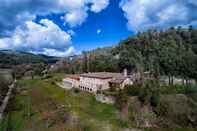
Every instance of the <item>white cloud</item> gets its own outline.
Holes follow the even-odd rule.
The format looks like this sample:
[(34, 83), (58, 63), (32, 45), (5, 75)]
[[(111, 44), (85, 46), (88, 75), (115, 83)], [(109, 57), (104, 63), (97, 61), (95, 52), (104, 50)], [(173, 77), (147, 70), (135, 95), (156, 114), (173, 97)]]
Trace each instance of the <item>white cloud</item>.
[(76, 9), (83, 8), (85, 5), (85, 1), (83, 0), (71, 0), (73, 1), (69, 0), (57, 0), (57, 1), (61, 8), (62, 6), (63, 10), (68, 9), (68, 10), (73, 9), (71, 10)]
[(0, 48), (3, 49), (8, 49), (21, 50), (30, 52), (39, 53), (50, 55), (55, 55), (62, 56), (69, 55), (69, 53), (73, 53), (74, 52), (74, 48), (72, 47), (68, 48), (71, 43), (71, 35), (68, 33), (63, 31), (55, 24), (51, 21), (47, 19), (40, 20), (40, 24), (35, 23), (31, 21), (27, 21), (24, 27), (18, 26), (12, 36), (10, 37), (0, 39)]
[(80, 25), (85, 21), (88, 16), (88, 13), (87, 13), (89, 9), (88, 5), (90, 4), (91, 5), (90, 8), (91, 11), (97, 13), (101, 11), (106, 8), (109, 4), (109, 0), (75, 0), (71, 2), (69, 1), (71, 0), (61, 0), (59, 1), (64, 1), (64, 3), (69, 3), (69, 2), (73, 4), (69, 6), (73, 7), (68, 11), (69, 12), (65, 14), (64, 18), (65, 22), (69, 24), (70, 27), (74, 27)]
[(66, 14), (65, 14), (64, 18), (65, 22), (69, 24), (70, 27), (74, 27), (78, 25), (81, 25), (86, 19), (88, 15), (86, 11), (87, 10), (79, 9), (77, 10), (73, 10), (71, 11)]
[(101, 29), (97, 29), (97, 34), (100, 34), (101, 33)]
[(65, 22), (72, 27), (80, 25), (85, 21), (88, 16), (88, 12), (90, 11), (98, 13), (107, 7), (109, 3), (109, 0), (1, 0), (0, 9), (0, 27), (1, 31), (0, 32), (0, 36), (3, 36), (11, 33), (9, 32), (12, 31), (19, 25), (23, 25), (25, 21), (29, 21), (33, 20), (36, 16), (37, 15), (47, 15), (53, 13), (63, 13), (65, 17), (64, 17)]
[(197, 15), (192, 12), (197, 12), (197, 7), (196, 0), (184, 0), (180, 1), (174, 0), (152, 0), (150, 3), (150, 0), (123, 0), (120, 2), (120, 6), (123, 11), (125, 16), (128, 20), (128, 29), (132, 30), (133, 31), (142, 31), (146, 30), (150, 28), (155, 28), (160, 29), (167, 28), (171, 26), (183, 25), (187, 25), (191, 23), (193, 23), (193, 21), (197, 20)]
[(66, 32), (72, 36), (76, 35), (74, 34), (76, 33), (72, 30), (69, 30)]
[(41, 53), (50, 55), (54, 55), (63, 56), (71, 54), (75, 51), (74, 47), (68, 47), (71, 42), (71, 37), (76, 34), (71, 28), (66, 32), (62, 30), (55, 24), (51, 21), (46, 19), (40, 21), (40, 24), (33, 22), (37, 15), (49, 15), (52, 13), (59, 13), (63, 14), (62, 20), (64, 20), (64, 26), (68, 25), (72, 28), (73, 27), (78, 26), (85, 22), (88, 16), (88, 13), (91, 12), (97, 13), (101, 11), (107, 7), (109, 3), (109, 0), (1, 0), (0, 5), (0, 49), (8, 49), (19, 50), (37, 53)]
[(44, 54), (50, 56), (54, 56), (63, 57), (67, 56), (74, 55), (76, 52), (75, 48), (72, 46), (69, 47), (69, 48), (62, 51), (61, 51), (54, 49), (49, 49), (45, 48), (43, 52), (39, 52), (42, 54)]
[(96, 13), (97, 13), (106, 8), (109, 4), (109, 0), (92, 0), (91, 11), (92, 11)]

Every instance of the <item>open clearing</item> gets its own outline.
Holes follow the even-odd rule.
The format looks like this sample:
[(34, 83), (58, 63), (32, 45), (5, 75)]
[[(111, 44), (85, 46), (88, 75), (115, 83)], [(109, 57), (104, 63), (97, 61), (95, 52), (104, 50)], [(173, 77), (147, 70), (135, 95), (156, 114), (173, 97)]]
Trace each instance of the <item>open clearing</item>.
[(21, 90), (12, 101), (10, 105), (12, 110), (7, 116), (4, 121), (4, 125), (1, 130), (4, 130), (6, 127), (6, 125), (9, 125), (9, 129), (15, 131), (38, 131), (51, 130), (55, 131), (68, 130), (88, 130), (93, 131), (100, 130), (104, 131), (105, 130), (119, 130), (119, 127), (121, 127), (117, 118), (117, 112), (116, 108), (112, 105), (103, 104), (96, 101), (93, 95), (85, 92), (79, 92), (77, 93), (72, 90), (70, 91), (66, 91), (58, 87), (54, 84), (53, 79), (48, 79), (44, 80), (22, 80), (17, 83), (20, 85)]
[[(63, 75), (59, 74), (55, 74), (52, 78), (50, 78), (43, 80), (39, 79), (33, 80), (22, 80), (18, 81), (18, 92), (14, 98), (10, 102), (5, 120), (0, 124), (0, 131), (128, 131), (124, 128), (132, 128), (131, 126), (134, 124), (124, 121), (120, 121), (119, 116), (120, 115), (118, 111), (114, 105), (104, 104), (97, 102), (92, 94), (85, 92), (73, 90), (65, 90), (57, 86), (55, 82), (62, 79)], [(159, 130), (164, 131), (161, 129), (144, 129), (148, 131)], [(187, 129), (174, 129), (174, 131), (184, 131)], [(195, 98), (197, 96), (192, 96)], [(168, 129), (163, 129), (165, 131)], [(135, 107), (135, 103), (133, 106)]]

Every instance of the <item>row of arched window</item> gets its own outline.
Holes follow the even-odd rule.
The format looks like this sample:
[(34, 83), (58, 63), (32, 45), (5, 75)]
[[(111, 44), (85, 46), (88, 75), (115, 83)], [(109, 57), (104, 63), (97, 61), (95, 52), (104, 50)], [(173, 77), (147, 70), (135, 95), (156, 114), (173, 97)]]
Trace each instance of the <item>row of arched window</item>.
[(88, 88), (83, 86), (79, 86), (79, 88), (86, 91), (90, 91), (91, 93), (92, 89), (90, 88)]

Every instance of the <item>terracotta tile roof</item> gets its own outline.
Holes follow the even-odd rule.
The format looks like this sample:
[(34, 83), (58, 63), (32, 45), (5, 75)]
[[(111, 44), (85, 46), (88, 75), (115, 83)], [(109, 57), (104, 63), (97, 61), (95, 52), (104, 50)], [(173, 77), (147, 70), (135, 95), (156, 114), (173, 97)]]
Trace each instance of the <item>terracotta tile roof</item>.
[(115, 84), (120, 84), (124, 82), (125, 78), (117, 78), (113, 79), (110, 81), (108, 82)]
[(103, 79), (109, 79), (117, 77), (121, 77), (123, 75), (121, 73), (117, 73), (103, 72), (97, 72), (93, 73), (88, 73), (82, 74), (79, 76), (84, 77), (94, 78)]
[(73, 80), (78, 80), (79, 82), (80, 78), (80, 75), (66, 75), (66, 78), (75, 79)]

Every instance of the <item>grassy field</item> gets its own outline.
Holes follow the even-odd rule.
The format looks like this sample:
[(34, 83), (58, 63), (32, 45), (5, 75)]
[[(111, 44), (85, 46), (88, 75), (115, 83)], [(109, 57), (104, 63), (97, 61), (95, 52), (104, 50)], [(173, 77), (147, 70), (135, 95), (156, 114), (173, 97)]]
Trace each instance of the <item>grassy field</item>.
[[(92, 94), (85, 92), (77, 92), (74, 90), (66, 91), (55, 84), (56, 81), (60, 81), (64, 75), (62, 74), (52, 74), (48, 79), (26, 80), (22, 80), (18, 81), (18, 90), (15, 97), (11, 101), (9, 105), (8, 112), (5, 118), (0, 125), (0, 131), (126, 131), (123, 129), (128, 128), (136, 127), (135, 122), (121, 121), (119, 119), (120, 112), (112, 105), (104, 104), (97, 102)], [(170, 131), (173, 129), (143, 129), (149, 131)], [(174, 129), (174, 131), (183, 131), (187, 130), (193, 131), (196, 129)], [(132, 110), (138, 107), (136, 104), (132, 104)], [(141, 109), (139, 104), (139, 109), (135, 110), (139, 113)], [(196, 101), (196, 95), (192, 95), (191, 98), (195, 98)], [(133, 103), (140, 101), (137, 100)]]
[(61, 78), (61, 75), (56, 75), (56, 77), (51, 78), (44, 80), (22, 80), (17, 83), (20, 85), (20, 91), (12, 101), (10, 105), (12, 110), (7, 116), (0, 130), (6, 130), (6, 127), (9, 127), (9, 131), (43, 131), (48, 130), (46, 131), (54, 130), (52, 131), (71, 130), (95, 131), (115, 130), (119, 130), (121, 124), (117, 118), (117, 112), (116, 108), (112, 105), (103, 104), (96, 101), (93, 95), (88, 93), (84, 92), (75, 93), (74, 91), (66, 91), (55, 85), (54, 80), (55, 79), (57, 80)]

